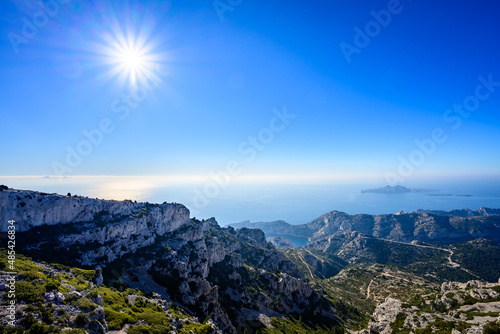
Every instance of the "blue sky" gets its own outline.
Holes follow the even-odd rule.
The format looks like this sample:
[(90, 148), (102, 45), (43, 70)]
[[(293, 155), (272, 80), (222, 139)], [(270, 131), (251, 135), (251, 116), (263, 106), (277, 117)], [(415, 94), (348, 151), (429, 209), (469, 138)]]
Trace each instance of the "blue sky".
[[(35, 1), (7, 0), (0, 3), (0, 125), (1, 175), (204, 175), (227, 169), (228, 162), (237, 161), (241, 175), (321, 175), (345, 179), (368, 178), (387, 182), (390, 175), (402, 178), (457, 176), (500, 176), (500, 60), (498, 15), (499, 5), (492, 1), (352, 1), (290, 1), (285, 5), (280, 1), (84, 1), (74, 0), (46, 1), (45, 15)], [(116, 107), (126, 105), (119, 99), (139, 85), (126, 70), (120, 71), (120, 55), (112, 51), (122, 38), (141, 42), (145, 68), (161, 79), (122, 120)], [(69, 150), (88, 149), (83, 131), (97, 130), (104, 120), (108, 132), (94, 138), (96, 142), (70, 166), (67, 160)], [(368, 45), (360, 47), (347, 60), (340, 45), (356, 46), (356, 26), (365, 34), (367, 25), (371, 28)], [(465, 101), (479, 103), (467, 117), (447, 110)], [(381, 17), (389, 7), (390, 21), (384, 26), (376, 22), (372, 10)], [(25, 23), (38, 24), (37, 32), (23, 35)], [(416, 141), (433, 141), (427, 152), (416, 145)], [(285, 111), (292, 116), (281, 124), (275, 115)], [(438, 142), (431, 134), (441, 128)], [(252, 146), (251, 136), (258, 138), (257, 146)], [(479, 85), (483, 99), (475, 97)], [(405, 171), (401, 158), (411, 170)]]

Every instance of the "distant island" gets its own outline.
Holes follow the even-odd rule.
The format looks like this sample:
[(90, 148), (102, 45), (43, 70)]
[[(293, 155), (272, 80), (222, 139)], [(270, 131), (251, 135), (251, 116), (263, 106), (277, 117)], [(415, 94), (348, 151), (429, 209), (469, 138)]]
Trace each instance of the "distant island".
[(361, 193), (408, 193), (427, 192), (431, 192), (432, 190), (421, 189), (415, 188), (409, 188), (402, 186), (398, 185), (396, 186), (389, 186), (377, 188), (361, 190)]
[(429, 194), (426, 196), (438, 196), (449, 197), (453, 196), (458, 197), (471, 197), (474, 195), (466, 194)]

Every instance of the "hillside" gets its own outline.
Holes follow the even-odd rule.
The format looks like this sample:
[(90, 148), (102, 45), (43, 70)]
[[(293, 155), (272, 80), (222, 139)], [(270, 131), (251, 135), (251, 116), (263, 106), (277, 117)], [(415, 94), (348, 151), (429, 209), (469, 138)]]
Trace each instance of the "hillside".
[[(86, 332), (101, 333), (126, 328), (129, 333), (172, 333), (216, 333), (216, 327), (210, 320), (202, 323), (185, 309), (168, 302), (156, 293), (145, 293), (138, 289), (124, 288), (124, 286), (114, 286), (98, 285), (98, 276), (94, 270), (87, 270), (55, 264), (50, 265), (44, 262), (35, 262), (21, 255), (17, 255), (16, 264), (18, 279), (15, 285), (17, 306), (15, 327), (0, 325), (0, 333), (63, 333), (82, 334)], [(9, 283), (3, 280), (0, 286), (0, 298), (2, 302), (8, 301), (6, 290)], [(5, 261), (6, 251), (1, 251), (0, 270), (5, 270), (7, 265)], [(7, 319), (8, 312), (4, 308), (0, 314), (1, 321)], [(2, 272), (3, 279), (6, 272)]]
[(216, 327), (224, 333), (236, 333), (243, 328), (263, 329), (275, 327), (271, 323), (298, 328), (328, 328), (333, 331), (340, 330), (340, 319), (333, 304), (320, 289), (316, 289), (307, 283), (297, 266), (266, 241), (263, 231), (252, 229), (220, 228), (215, 219), (203, 220), (189, 219), (189, 211), (180, 204), (158, 204), (93, 200), (77, 197), (7, 189), (0, 193), (1, 215), (15, 220), (21, 231), (16, 234), (16, 251), (30, 256), (37, 261), (43, 261), (88, 269), (103, 267), (104, 282), (109, 286), (120, 286), (136, 288), (147, 293), (156, 293), (163, 299), (178, 305), (200, 320), (211, 319)]

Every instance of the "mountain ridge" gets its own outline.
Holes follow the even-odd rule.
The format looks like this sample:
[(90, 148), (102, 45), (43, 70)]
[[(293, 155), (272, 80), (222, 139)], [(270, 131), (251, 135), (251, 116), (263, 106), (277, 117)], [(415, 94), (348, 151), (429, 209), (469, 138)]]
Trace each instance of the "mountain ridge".
[(336, 210), (327, 213), (305, 224), (292, 225), (283, 221), (271, 222), (258, 222), (254, 223), (246, 222), (235, 224), (229, 226), (260, 228), (267, 234), (284, 237), (289, 236), (308, 237), (310, 242), (339, 232), (354, 231), (380, 238), (404, 242), (418, 241), (431, 242), (442, 244), (470, 241), (479, 238), (485, 238), (500, 244), (500, 209), (480, 208), (478, 210), (462, 209), (446, 211), (434, 210), (416, 210), (410, 213), (400, 212), (393, 214), (370, 215), (366, 214), (356, 214), (352, 215)]

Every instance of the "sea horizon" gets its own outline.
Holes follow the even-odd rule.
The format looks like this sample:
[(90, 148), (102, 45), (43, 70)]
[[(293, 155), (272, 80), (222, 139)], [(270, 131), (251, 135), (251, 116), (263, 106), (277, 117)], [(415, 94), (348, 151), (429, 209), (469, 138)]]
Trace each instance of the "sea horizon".
[(247, 221), (255, 222), (283, 220), (291, 224), (304, 224), (324, 214), (334, 210), (354, 214), (393, 214), (401, 211), (410, 212), (420, 209), (434, 210), (477, 209), (481, 207), (500, 208), (500, 179), (434, 180), (406, 182), (402, 186), (430, 190), (430, 192), (389, 194), (383, 193), (362, 193), (362, 190), (387, 186), (382, 182), (372, 181), (344, 182), (287, 184), (270, 181), (258, 183), (246, 182), (235, 182), (219, 188), (216, 195), (204, 192), (206, 180), (188, 180), (173, 182), (171, 178), (164, 182), (153, 182), (154, 178), (108, 176), (94, 177), (87, 176), (58, 179), (47, 177), (0, 177), (0, 184), (4, 184), (11, 188), (61, 194), (68, 194), (111, 200), (131, 200), (154, 203), (173, 202), (184, 204), (190, 211), (192, 216), (200, 219), (215, 218), (221, 226)]

